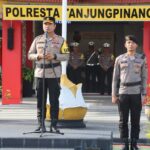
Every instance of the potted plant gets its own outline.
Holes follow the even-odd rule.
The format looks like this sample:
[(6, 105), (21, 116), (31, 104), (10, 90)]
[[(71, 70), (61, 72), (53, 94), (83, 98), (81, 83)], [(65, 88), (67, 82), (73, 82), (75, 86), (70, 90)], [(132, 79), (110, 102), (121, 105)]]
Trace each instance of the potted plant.
[(33, 92), (33, 88), (32, 90), (33, 84), (34, 72), (32, 68), (27, 67), (23, 67), (22, 71), (23, 81), (23, 97), (28, 97), (32, 96)]

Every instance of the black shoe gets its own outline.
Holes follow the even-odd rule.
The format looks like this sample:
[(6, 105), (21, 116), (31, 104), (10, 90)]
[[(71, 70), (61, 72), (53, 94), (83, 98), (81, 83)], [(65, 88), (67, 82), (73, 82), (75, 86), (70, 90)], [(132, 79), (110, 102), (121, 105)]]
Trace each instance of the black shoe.
[(123, 148), (122, 146), (121, 150), (129, 150), (129, 143), (128, 138), (124, 138), (122, 139), (123, 143)]
[(41, 126), (38, 126), (35, 130), (36, 132), (37, 130), (37, 132), (41, 130)]
[(36, 128), (38, 129), (35, 129), (35, 132), (46, 132), (46, 128), (44, 124), (43, 127), (41, 125)]
[(137, 139), (131, 139), (131, 145), (130, 150), (139, 150), (139, 149), (137, 145)]
[(129, 145), (124, 145), (121, 150), (129, 150)]
[(138, 146), (137, 145), (135, 146), (131, 145), (131, 146), (130, 150), (139, 150)]
[(41, 129), (42, 132), (46, 132), (46, 129), (45, 124)]
[(52, 126), (51, 124), (50, 128), (50, 132), (53, 132), (60, 133), (60, 130), (56, 127), (58, 126)]

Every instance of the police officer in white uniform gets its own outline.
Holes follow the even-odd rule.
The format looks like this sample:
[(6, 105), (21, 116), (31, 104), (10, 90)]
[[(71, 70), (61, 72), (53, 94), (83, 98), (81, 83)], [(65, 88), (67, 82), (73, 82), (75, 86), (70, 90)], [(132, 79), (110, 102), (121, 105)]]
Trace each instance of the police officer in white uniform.
[(128, 141), (129, 136), (128, 123), (129, 115), (130, 113), (131, 123), (131, 130), (130, 134), (131, 142), (131, 146), (130, 150), (138, 150), (137, 141), (139, 139), (140, 125), (140, 117), (142, 106), (142, 102), (145, 98), (146, 94), (147, 70), (146, 60), (145, 55), (136, 53), (136, 49), (138, 45), (138, 43), (136, 37), (132, 35), (129, 35), (125, 36), (125, 46), (127, 50), (127, 53), (121, 55), (116, 58), (114, 69), (112, 85), (112, 103), (118, 103), (118, 107), (120, 118), (119, 122), (120, 136), (124, 144), (122, 148), (122, 150), (129, 150), (129, 139)]
[(96, 92), (98, 90), (97, 85), (97, 79), (99, 83), (100, 72), (99, 74), (99, 62), (98, 60), (99, 54), (98, 50), (95, 49), (95, 43), (92, 41), (91, 40), (88, 44), (88, 49), (89, 47), (88, 51), (87, 51), (85, 56), (87, 57), (85, 57), (86, 61), (85, 59), (86, 63), (86, 72), (85, 77), (86, 75), (86, 92)]
[[(68, 60), (69, 56), (68, 51), (68, 47), (63, 37), (60, 36), (55, 34), (56, 23), (55, 22), (55, 18), (51, 17), (45, 17), (43, 21), (43, 29), (46, 34), (42, 34), (42, 35), (36, 37), (33, 42), (28, 53), (28, 58), (31, 60), (35, 61), (36, 65), (35, 69), (34, 76), (36, 80), (37, 100), (37, 109), (38, 127), (35, 131), (41, 131), (45, 132), (46, 131), (45, 124), (42, 125), (42, 101), (44, 101), (44, 114), (43, 118), (45, 119), (46, 104), (47, 89), (49, 91), (51, 110), (50, 108), (51, 121), (50, 130), (54, 130), (57, 132), (58, 130), (56, 125), (57, 125), (59, 109), (59, 100), (58, 100), (60, 92), (59, 81), (60, 83), (61, 70), (61, 66), (60, 61), (64, 61)], [(43, 99), (43, 77), (45, 76), (45, 91), (44, 90), (45, 99)], [(44, 73), (44, 69), (42, 68), (45, 68), (45, 75), (43, 74)], [(44, 64), (44, 59), (45, 61), (45, 67)]]

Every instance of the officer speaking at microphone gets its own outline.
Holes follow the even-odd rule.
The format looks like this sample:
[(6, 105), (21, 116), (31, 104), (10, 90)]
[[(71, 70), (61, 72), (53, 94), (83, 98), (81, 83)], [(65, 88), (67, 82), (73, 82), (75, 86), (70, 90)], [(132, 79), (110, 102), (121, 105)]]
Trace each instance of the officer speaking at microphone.
[[(127, 49), (127, 53), (121, 55), (116, 58), (114, 69), (112, 85), (112, 103), (117, 103), (118, 105), (119, 114), (120, 118), (119, 122), (120, 138), (122, 139), (123, 145), (122, 150), (129, 150), (129, 138), (130, 136), (131, 140), (130, 150), (138, 150), (137, 141), (139, 139), (140, 127), (140, 116), (142, 107), (142, 103), (146, 97), (146, 91), (147, 75), (147, 71), (146, 58), (144, 54), (140, 54), (136, 53), (136, 48), (138, 47), (138, 43), (136, 37), (132, 35), (129, 35), (125, 36), (125, 48)], [(129, 114), (130, 114), (131, 124), (131, 131), (129, 135), (128, 122), (129, 118)]]
[[(55, 18), (51, 17), (45, 17), (43, 21), (43, 30), (45, 33), (36, 37), (33, 42), (28, 53), (28, 58), (31, 60), (35, 61), (36, 67), (35, 65), (35, 69), (34, 76), (36, 80), (37, 100), (37, 112), (38, 126), (36, 130), (37, 131), (41, 131), (45, 132), (46, 131), (45, 124), (42, 125), (42, 101), (44, 101), (44, 119), (45, 121), (46, 102), (47, 97), (47, 92), (48, 90), (49, 94), (50, 99), (49, 99), (51, 107), (50, 111), (51, 119), (50, 131), (53, 130), (57, 132), (58, 131), (57, 125), (59, 109), (59, 100), (58, 100), (60, 93), (60, 87), (61, 65), (60, 61), (64, 61), (68, 60), (69, 56), (67, 53), (68, 53), (68, 47), (64, 38), (56, 34), (55, 33), (56, 24), (55, 22)], [(43, 89), (43, 77), (44, 75), (45, 83), (45, 89), (44, 91)], [(43, 98), (43, 90), (44, 92), (45, 98), (44, 100)], [(44, 73), (44, 69), (42, 68), (45, 68), (45, 74), (42, 73)], [(45, 60), (45, 62), (43, 65), (43, 60)]]

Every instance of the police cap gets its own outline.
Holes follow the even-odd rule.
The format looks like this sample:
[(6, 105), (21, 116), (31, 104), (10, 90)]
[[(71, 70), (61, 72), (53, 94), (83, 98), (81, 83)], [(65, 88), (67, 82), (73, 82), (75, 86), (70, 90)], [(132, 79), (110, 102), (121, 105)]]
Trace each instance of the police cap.
[(87, 44), (90, 46), (94, 46), (95, 43), (92, 41), (91, 41)]
[(110, 47), (110, 43), (107, 43), (107, 42), (103, 44), (104, 49), (105, 48), (109, 48)]
[(128, 35), (126, 36), (125, 37), (125, 42), (130, 40), (137, 44), (138, 44), (138, 42), (137, 38), (133, 35)]
[(79, 45), (79, 43), (77, 42), (72, 42), (70, 45), (74, 47), (80, 46)]
[(53, 17), (44, 17), (43, 22), (43, 24), (48, 23), (52, 23), (50, 24), (54, 23), (55, 25), (55, 18)]

